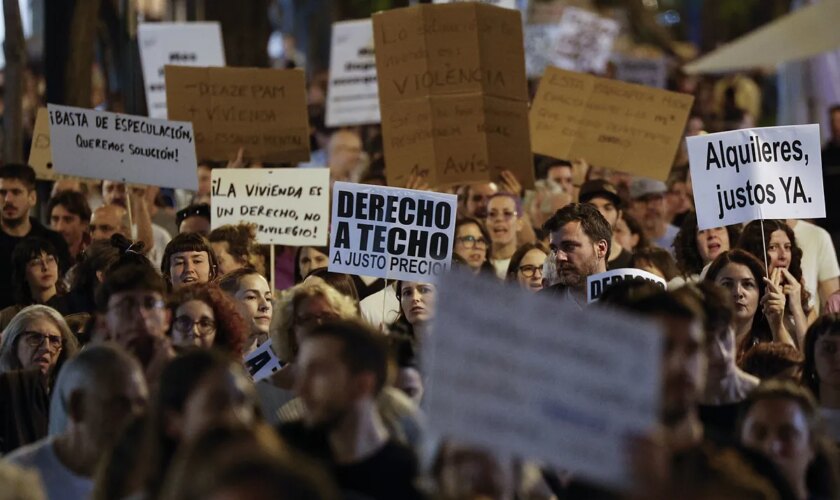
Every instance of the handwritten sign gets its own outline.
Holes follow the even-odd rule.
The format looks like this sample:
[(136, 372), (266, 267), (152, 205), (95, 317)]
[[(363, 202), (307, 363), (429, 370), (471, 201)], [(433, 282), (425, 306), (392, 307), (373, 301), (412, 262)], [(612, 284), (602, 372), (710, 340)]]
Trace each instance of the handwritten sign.
[(212, 229), (228, 224), (252, 223), (257, 226), (256, 241), (261, 244), (277, 244), (297, 246), (309, 245), (326, 246), (328, 233), (329, 173), (328, 168), (299, 169), (289, 168), (271, 169), (212, 169)]
[(254, 382), (258, 382), (269, 377), (283, 367), (283, 363), (274, 352), (272, 348), (272, 341), (269, 339), (244, 358), (244, 364)]
[(82, 177), (194, 190), (198, 187), (195, 150), (192, 123), (162, 120), (95, 110), (48, 104), (51, 154), (56, 173)]
[(49, 122), (49, 115), (46, 108), (39, 108), (36, 115), (36, 119), (30, 149), (28, 164), (35, 170), (36, 178), (44, 180), (54, 180), (58, 178), (53, 169), (50, 141)]
[(606, 309), (582, 311), (570, 303), (511, 289), (496, 281), (453, 272), (441, 277), (435, 324), (424, 345), (424, 364), (428, 369), (426, 405), (430, 428), (439, 435), (483, 447), (502, 455), (541, 460), (608, 487), (625, 488), (631, 484), (630, 462), (626, 460), (626, 437), (648, 431), (657, 421), (660, 392), (661, 334), (653, 323)]
[(744, 222), (762, 218), (777, 219), (793, 218), (798, 219), (826, 217), (822, 170), (819, 124), (745, 129), (686, 138), (699, 230)]
[(239, 148), (244, 148), (246, 157), (267, 162), (300, 162), (309, 160), (309, 135), (304, 72), (300, 70), (283, 70), (248, 68), (203, 68), (166, 65), (165, 70), (168, 114), (170, 118), (191, 121), (195, 127), (197, 155), (202, 158), (221, 161), (233, 159)]
[(624, 281), (633, 280), (640, 280), (649, 282), (660, 287), (664, 290), (667, 289), (667, 282), (662, 278), (652, 273), (634, 268), (620, 268), (593, 275), (587, 276), (587, 301), (590, 303), (597, 301), (601, 296), (605, 290), (611, 286)]
[(167, 119), (167, 114), (164, 66), (168, 64), (186, 66), (225, 66), (224, 51), (220, 24), (216, 22), (191, 22), (187, 23), (140, 23), (137, 34), (149, 117)]
[(380, 122), (376, 69), (373, 45), (373, 25), (370, 19), (334, 23), (332, 29), (332, 45), (330, 57), (330, 77), (327, 95), (326, 124), (331, 127), (375, 123)]
[(333, 187), (332, 220), (330, 242), (329, 271), (412, 281), (426, 281), (449, 270), (451, 262), (457, 201), (457, 196), (432, 192), (336, 182)]
[(439, 5), (421, 5), (377, 13), (373, 17), (377, 69), (384, 144), (389, 183), (402, 186), (411, 175), (425, 178), (430, 185), (438, 185), (497, 179), (503, 169), (511, 169), (525, 187), (533, 185), (533, 169), (529, 143), (527, 120), (528, 95), (524, 64), (523, 36), (519, 12), (475, 3), (458, 3)]
[(665, 88), (667, 81), (667, 63), (664, 57), (653, 58), (647, 57), (635, 57), (627, 55), (614, 55), (615, 69), (615, 78), (622, 81), (658, 88)]
[(665, 180), (669, 174), (693, 100), (692, 96), (548, 67), (542, 80), (530, 113), (533, 152), (559, 158), (585, 158), (589, 163), (640, 176)]

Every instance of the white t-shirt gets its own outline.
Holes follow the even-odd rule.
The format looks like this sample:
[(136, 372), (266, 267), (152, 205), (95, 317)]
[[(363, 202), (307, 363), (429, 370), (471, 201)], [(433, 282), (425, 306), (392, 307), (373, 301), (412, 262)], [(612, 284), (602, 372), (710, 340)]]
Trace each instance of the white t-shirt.
[(505, 280), (506, 275), (511, 259), (510, 257), (506, 259), (491, 259), (491, 263), (492, 263), (495, 269), (497, 277), (502, 280)]
[(393, 285), (389, 285), (384, 288), (360, 301), (360, 306), (362, 318), (371, 326), (375, 328), (379, 331), (386, 332), (388, 325), (392, 324), (398, 318), (400, 311), (400, 304), (397, 298), (395, 289)]
[(154, 247), (148, 256), (151, 262), (155, 265), (157, 269), (160, 269), (161, 262), (167, 245), (172, 239), (171, 235), (162, 227), (156, 224), (152, 223), (152, 228), (154, 243)]
[(39, 473), (46, 493), (49, 500), (77, 500), (90, 498), (93, 488), (93, 479), (79, 476), (70, 471), (58, 458), (53, 448), (54, 437), (48, 437), (18, 449), (6, 457), (9, 462), (24, 468), (34, 470)]
[(809, 304), (812, 308), (818, 305), (818, 288), (819, 282), (840, 276), (840, 268), (838, 264), (837, 255), (831, 237), (826, 230), (809, 222), (800, 220), (793, 229), (797, 245), (804, 251), (801, 263), (802, 273), (806, 289), (811, 295)]

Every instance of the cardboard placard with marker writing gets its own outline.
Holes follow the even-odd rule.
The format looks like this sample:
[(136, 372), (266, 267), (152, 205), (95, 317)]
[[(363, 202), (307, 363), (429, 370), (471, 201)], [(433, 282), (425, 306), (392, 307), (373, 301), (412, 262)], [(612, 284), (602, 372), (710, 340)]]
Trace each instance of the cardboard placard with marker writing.
[(558, 158), (584, 158), (591, 164), (654, 179), (666, 180), (672, 166), (694, 98), (690, 95), (642, 86), (548, 67), (542, 79), (530, 113), (532, 147), (534, 152)]
[(432, 186), (497, 179), (503, 169), (511, 170), (526, 188), (534, 184), (528, 125), (528, 98), (525, 71), (522, 28), (519, 11), (474, 3), (457, 3), (438, 5), (422, 5), (382, 12), (373, 16), (375, 45), (384, 146), (389, 184), (403, 186), (411, 175), (423, 177)]
[(304, 73), (300, 70), (284, 70), (249, 68), (203, 68), (166, 65), (165, 69), (168, 116), (172, 119), (192, 121), (196, 135), (196, 150), (199, 158), (222, 161), (230, 160), (235, 157), (239, 148), (244, 148), (246, 158), (276, 163), (309, 161), (310, 144)]

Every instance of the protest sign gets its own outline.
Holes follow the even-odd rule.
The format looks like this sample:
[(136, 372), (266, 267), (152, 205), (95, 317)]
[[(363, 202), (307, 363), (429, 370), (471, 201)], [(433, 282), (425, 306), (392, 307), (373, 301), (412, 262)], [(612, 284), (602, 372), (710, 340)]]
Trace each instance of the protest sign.
[(623, 488), (631, 484), (630, 462), (626, 458), (626, 438), (648, 432), (658, 422), (658, 403), (660, 395), (661, 334), (653, 323), (608, 309), (580, 310), (570, 301), (560, 301), (508, 287), (503, 284), (454, 271), (442, 277), (438, 287), (437, 312), (431, 335), (425, 339), (423, 358), (428, 377), (425, 403), (431, 431), (445, 439), (476, 445), (500, 455), (542, 461), (608, 487)]
[(613, 285), (624, 281), (633, 280), (637, 280), (646, 281), (660, 287), (665, 291), (667, 288), (667, 282), (662, 278), (652, 273), (635, 268), (620, 268), (593, 275), (587, 276), (587, 302), (589, 303), (597, 301), (606, 289)]
[(298, 169), (294, 168), (279, 168), (275, 169), (212, 169), (212, 229), (227, 224), (252, 223), (257, 226), (256, 242), (262, 244), (278, 244), (296, 246), (310, 245), (325, 246), (328, 238), (329, 168)]
[(29, 154), (28, 163), (35, 170), (36, 178), (44, 180), (54, 180), (58, 178), (53, 169), (50, 143), (49, 120), (48, 112), (46, 108), (39, 108), (37, 112), (36, 117)]
[(552, 56), (555, 45), (558, 38), (558, 33), (560, 29), (559, 25), (553, 24), (531, 24), (524, 27), (524, 40), (526, 60), (526, 73), (529, 78), (539, 78), (548, 66), (555, 65)]
[(269, 377), (283, 367), (282, 361), (277, 357), (272, 348), (272, 342), (270, 338), (252, 352), (244, 357), (244, 362), (245, 366), (255, 383)]
[(554, 46), (551, 55), (553, 66), (573, 71), (603, 73), (606, 68), (614, 41), (619, 31), (619, 23), (583, 9), (572, 7), (566, 7), (563, 11), (554, 42)]
[(148, 115), (153, 118), (167, 118), (164, 66), (168, 64), (187, 66), (224, 66), (225, 62), (220, 23), (216, 22), (191, 22), (187, 23), (140, 23), (137, 34), (143, 73)]
[(517, 0), (433, 0), (433, 4), (456, 3), (469, 2), (473, 2), (496, 6), (511, 9), (517, 9)]
[(55, 172), (66, 175), (193, 190), (197, 190), (196, 160), (192, 124), (187, 122), (169, 121), (103, 111), (48, 104), (51, 153)]
[(404, 185), (411, 175), (422, 177), (432, 186), (498, 179), (502, 170), (511, 170), (525, 187), (533, 187), (533, 169), (527, 118), (528, 98), (525, 70), (522, 29), (519, 12), (475, 3), (457, 3), (441, 5), (421, 5), (377, 13), (373, 17), (380, 104), (388, 180), (392, 185)]
[(457, 197), (449, 194), (339, 182), (333, 185), (333, 195), (329, 262), (329, 271), (410, 281), (427, 281), (449, 270), (452, 256)]
[(541, 81), (530, 115), (533, 152), (563, 159), (584, 158), (591, 164), (665, 181), (671, 169), (693, 101), (693, 96), (552, 68), (548, 68)]
[(166, 65), (165, 69), (168, 116), (172, 119), (191, 121), (195, 129), (197, 154), (200, 158), (226, 161), (235, 157), (239, 148), (245, 148), (245, 157), (266, 162), (299, 162), (308, 160), (310, 144), (304, 73), (300, 70), (284, 70), (249, 68), (204, 68)]
[(686, 138), (699, 230), (740, 223), (758, 219), (796, 219), (819, 218), (826, 216), (823, 184), (819, 124), (747, 129)]
[(376, 123), (380, 121), (376, 68), (374, 55), (373, 28), (371, 19), (337, 22), (332, 25), (332, 43), (330, 57), (330, 77), (328, 85), (326, 113), (326, 124), (330, 127)]
[(643, 85), (655, 88), (665, 88), (667, 81), (667, 63), (664, 56), (655, 58), (647, 57), (636, 57), (628, 55), (620, 54), (613, 57), (615, 65), (615, 78), (622, 81)]

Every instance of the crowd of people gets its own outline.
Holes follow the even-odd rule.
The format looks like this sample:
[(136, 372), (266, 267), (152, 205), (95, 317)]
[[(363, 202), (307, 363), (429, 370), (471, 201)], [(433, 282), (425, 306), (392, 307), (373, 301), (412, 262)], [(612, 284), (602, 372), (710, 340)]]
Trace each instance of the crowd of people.
[[(579, 159), (534, 158), (535, 186), (531, 190), (507, 170), (498, 180), (429, 187), (422, 178), (409, 179), (409, 187), (449, 192), (458, 196), (458, 217), (454, 227), (452, 268), (481, 280), (506, 282), (511, 293), (541, 294), (591, 312), (613, 307), (660, 323), (663, 339), (659, 422), (648, 433), (627, 437), (622, 450), (634, 479), (631, 490), (615, 491), (527, 456), (506, 458), (428, 428), (423, 410), (428, 378), (421, 354), (431, 335), (458, 335), (435, 320), (439, 280), (399, 281), (329, 272), (329, 246), (275, 247), (275, 253), (256, 243), (255, 225), (212, 226), (210, 177), (214, 168), (262, 168), (239, 151), (227, 165), (199, 161), (197, 192), (69, 178), (45, 184), (27, 164), (4, 164), (0, 170), (0, 488), (23, 498), (76, 499), (432, 499), (716, 498), (807, 499), (840, 498), (840, 267), (830, 232), (808, 220), (771, 220), (700, 230), (683, 148), (667, 182), (611, 171)], [(315, 104), (311, 109), (313, 161), (298, 168), (327, 165), (331, 180), (386, 185), (388, 172), (376, 127), (328, 130)], [(607, 289), (596, 304), (587, 303), (586, 278), (612, 269), (641, 268), (667, 281), (667, 290), (630, 280)], [(247, 360), (267, 344), (280, 363), (272, 374), (255, 382)], [(835, 127), (823, 160), (835, 162), (840, 141), (840, 108), (831, 111)], [(699, 134), (704, 117), (692, 115), (685, 134)]]

